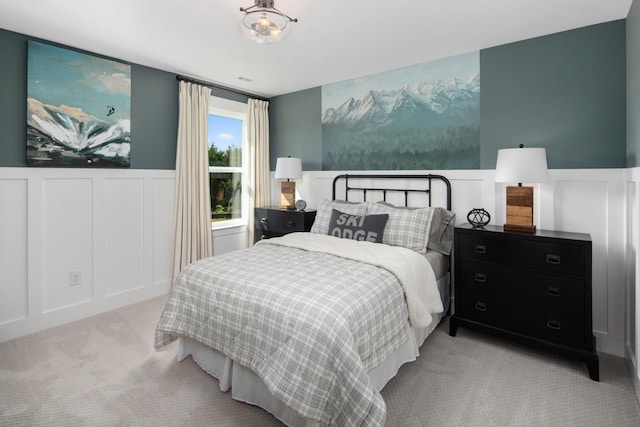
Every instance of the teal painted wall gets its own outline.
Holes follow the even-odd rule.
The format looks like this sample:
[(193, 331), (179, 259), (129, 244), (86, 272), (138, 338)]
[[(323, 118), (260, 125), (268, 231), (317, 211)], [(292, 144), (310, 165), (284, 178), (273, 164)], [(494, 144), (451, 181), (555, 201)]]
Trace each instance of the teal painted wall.
[(131, 169), (175, 169), (179, 107), (178, 102), (179, 95), (178, 84), (174, 74), (132, 64), (131, 103)]
[(515, 147), (520, 143), (526, 146), (546, 148), (549, 168), (558, 169), (587, 168), (614, 168), (625, 167), (626, 64), (625, 21), (621, 20), (514, 43), (481, 51), (481, 169), (495, 169), (497, 149)]
[[(522, 144), (547, 147), (550, 168), (614, 168), (640, 165), (640, 102), (637, 95), (640, 84), (638, 76), (640, 35), (637, 0), (631, 8), (628, 29), (625, 19), (487, 49), (481, 51), (481, 169), (493, 169), (497, 149)], [(132, 63), (132, 138), (131, 169), (174, 169), (178, 110), (178, 85), (174, 74), (138, 65)], [(319, 87), (272, 98), (270, 104), (270, 159), (273, 170), (276, 157), (292, 155), (302, 157), (305, 170), (320, 170), (322, 158), (321, 101)], [(0, 29), (0, 50), (3, 56), (0, 73), (0, 167), (20, 167), (26, 165), (25, 131), (26, 127), (26, 54), (28, 36)], [(214, 95), (246, 102), (246, 98), (226, 91), (214, 90)], [(629, 76), (628, 83), (626, 64), (627, 50), (629, 58)], [(629, 87), (629, 102), (627, 106), (627, 83)]]
[(627, 167), (636, 167), (640, 166), (640, 0), (634, 0), (631, 6), (627, 20), (627, 131), (627, 140), (626, 163)]
[[(176, 145), (177, 141), (179, 84), (175, 74), (131, 63), (131, 169), (175, 169)], [(38, 40), (21, 34), (0, 29), (0, 51), (2, 55), (0, 66), (0, 167), (26, 167), (26, 89), (27, 67), (27, 40)], [(247, 102), (247, 96), (222, 89), (212, 89), (212, 95), (241, 102)], [(96, 56), (95, 52), (85, 52)]]
[(0, 166), (26, 166), (26, 87), (27, 43), (24, 37), (16, 33), (0, 30), (0, 50), (3, 59), (0, 63), (0, 118)]
[[(522, 144), (547, 148), (549, 168), (618, 168), (626, 166), (626, 131), (625, 126), (626, 104), (626, 45), (625, 20), (619, 20), (487, 49), (480, 51), (481, 95), (481, 169), (494, 169), (498, 149)], [(300, 155), (306, 170), (321, 170), (321, 158), (320, 87), (272, 98), (270, 107), (271, 123), (271, 164), (273, 170), (277, 156)]]
[[(178, 82), (173, 74), (131, 63), (131, 169), (175, 169), (175, 160), (178, 118)], [(0, 167), (26, 167), (26, 89), (27, 67), (27, 41), (32, 39), (24, 35), (0, 29), (0, 51), (3, 59), (0, 68), (0, 151)], [(97, 55), (93, 52), (86, 53)]]
[(270, 137), (270, 161), (271, 169), (275, 170), (276, 161), (278, 157), (297, 157), (303, 159), (303, 170), (322, 170), (322, 128), (320, 119), (321, 115), (321, 87), (310, 89), (272, 98), (269, 107)]

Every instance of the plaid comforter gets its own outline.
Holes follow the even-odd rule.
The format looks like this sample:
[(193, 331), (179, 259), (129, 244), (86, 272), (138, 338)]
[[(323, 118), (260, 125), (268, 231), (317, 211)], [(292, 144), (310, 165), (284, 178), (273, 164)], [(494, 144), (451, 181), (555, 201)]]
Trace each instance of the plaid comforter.
[[(195, 262), (181, 272), (156, 329), (155, 347), (159, 348), (181, 336), (191, 337), (217, 350), (254, 371), (262, 380), (273, 395), (304, 416), (326, 424), (344, 426), (353, 425), (384, 426), (386, 408), (383, 399), (370, 383), (367, 371), (376, 366), (406, 340), (406, 330), (409, 316), (403, 288), (394, 274), (384, 268), (330, 254), (279, 245), (276, 238), (254, 247)], [(388, 246), (318, 235), (320, 239), (335, 239), (335, 244), (365, 244), (353, 248), (369, 251)]]

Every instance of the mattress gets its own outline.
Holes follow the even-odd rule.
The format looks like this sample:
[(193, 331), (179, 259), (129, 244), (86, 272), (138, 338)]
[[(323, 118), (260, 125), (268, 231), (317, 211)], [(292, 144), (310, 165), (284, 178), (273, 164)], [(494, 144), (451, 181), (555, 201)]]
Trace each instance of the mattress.
[[(258, 376), (250, 369), (227, 357), (223, 354), (191, 338), (181, 337), (177, 357), (180, 361), (191, 355), (194, 361), (207, 373), (218, 379), (221, 391), (231, 391), (232, 397), (236, 400), (258, 406), (272, 414), (287, 426), (315, 426), (322, 425), (316, 421), (305, 418), (291, 409), (281, 401), (269, 393), (266, 386)], [(419, 348), (445, 315), (450, 301), (450, 292), (449, 257), (429, 250), (426, 256), (438, 278), (437, 286), (445, 311), (434, 315), (432, 323), (425, 328), (417, 328), (411, 327), (407, 324), (405, 342), (378, 365), (369, 370), (368, 374), (374, 387), (380, 392), (388, 381), (395, 376), (401, 366), (405, 363), (413, 361), (419, 356)]]

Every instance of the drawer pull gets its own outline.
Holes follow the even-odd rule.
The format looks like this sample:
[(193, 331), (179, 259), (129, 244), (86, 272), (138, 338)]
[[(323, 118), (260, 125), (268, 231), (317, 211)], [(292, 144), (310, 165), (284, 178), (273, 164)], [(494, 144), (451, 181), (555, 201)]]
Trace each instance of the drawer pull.
[(268, 222), (268, 218), (261, 218), (260, 221), (262, 223), (266, 223)]
[(485, 245), (475, 245), (474, 249), (474, 253), (475, 252), (479, 254), (485, 254), (487, 251), (487, 249)]
[(288, 221), (287, 223), (287, 227), (292, 227), (296, 224), (292, 221)]
[(474, 278), (476, 282), (484, 283), (487, 281), (487, 277), (486, 274), (482, 273), (475, 273), (475, 274)]
[(554, 287), (549, 286), (546, 291), (546, 294), (550, 296), (556, 297), (560, 297), (561, 296), (561, 292), (560, 288)]
[(486, 312), (487, 310), (487, 304), (479, 301), (475, 303), (475, 309), (479, 311)]
[(546, 326), (550, 328), (551, 329), (557, 330), (561, 330), (562, 329), (561, 324), (560, 322), (553, 320), (548, 320), (546, 324)]
[(561, 259), (559, 255), (547, 254), (546, 257), (546, 262), (550, 264), (558, 265), (561, 264)]

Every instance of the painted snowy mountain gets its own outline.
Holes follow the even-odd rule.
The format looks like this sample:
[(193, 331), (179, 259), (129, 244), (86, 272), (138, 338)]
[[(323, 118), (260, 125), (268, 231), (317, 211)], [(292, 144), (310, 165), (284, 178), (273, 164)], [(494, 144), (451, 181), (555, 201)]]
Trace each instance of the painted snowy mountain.
[(129, 167), (130, 148), (130, 120), (121, 120), (115, 123), (110, 123), (85, 113), (82, 109), (63, 105), (55, 106), (43, 103), (33, 98), (27, 98), (27, 164), (38, 166), (88, 166), (111, 167)]
[(480, 128), (480, 76), (478, 74), (468, 80), (449, 78), (434, 82), (419, 82), (408, 84), (396, 89), (380, 91), (371, 90), (361, 99), (349, 98), (337, 108), (328, 108), (322, 112), (322, 134), (323, 170), (383, 170), (473, 169), (479, 167)]
[(406, 85), (398, 89), (382, 91), (371, 90), (361, 99), (357, 100), (352, 97), (348, 98), (339, 108), (329, 108), (322, 112), (322, 125), (337, 125), (347, 128), (369, 127), (392, 123), (399, 120), (403, 121), (419, 119), (423, 121), (429, 121), (436, 125), (445, 125), (457, 122), (469, 113), (470, 109), (478, 108), (480, 92), (480, 79), (479, 74), (468, 80), (453, 78), (444, 79), (435, 83), (419, 82)]

